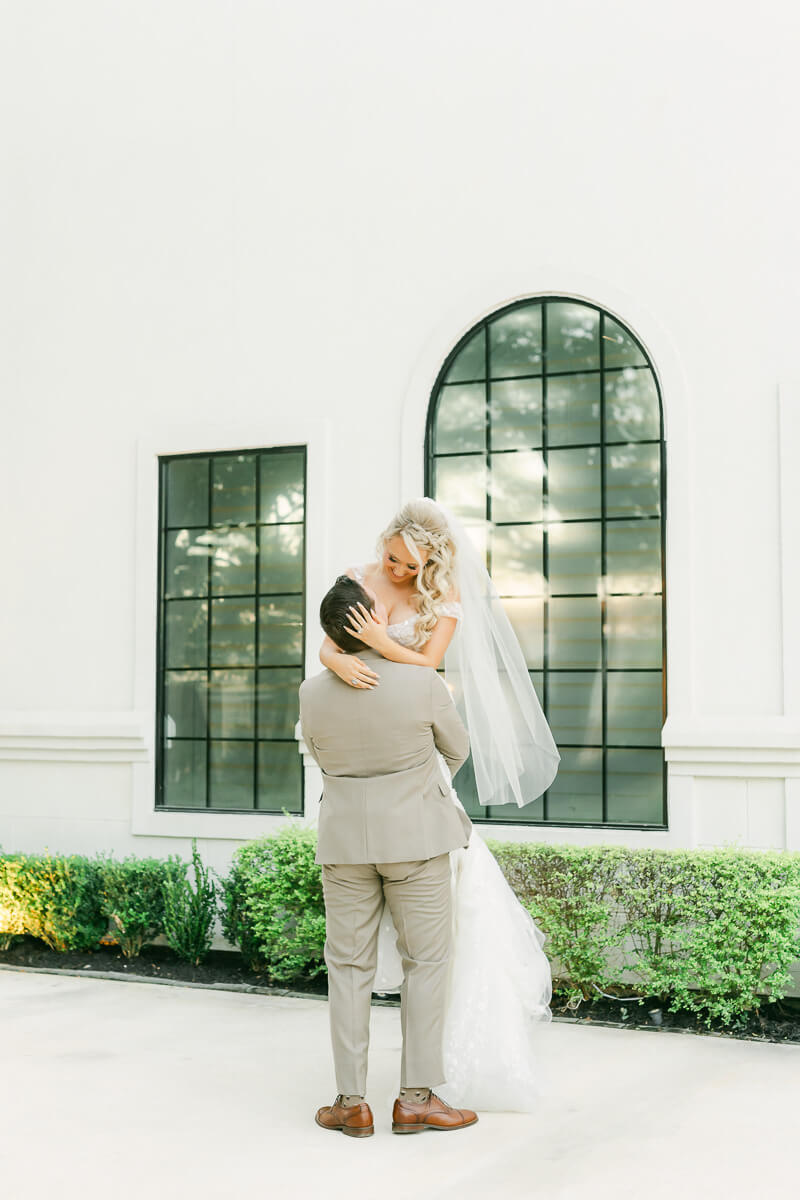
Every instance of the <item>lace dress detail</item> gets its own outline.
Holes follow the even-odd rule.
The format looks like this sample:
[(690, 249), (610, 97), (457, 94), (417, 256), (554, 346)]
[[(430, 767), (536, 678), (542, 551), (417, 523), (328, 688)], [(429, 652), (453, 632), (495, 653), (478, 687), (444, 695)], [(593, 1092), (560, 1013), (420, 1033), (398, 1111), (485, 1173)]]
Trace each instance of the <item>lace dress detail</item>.
[[(453, 928), (443, 1049), (446, 1084), (436, 1089), (449, 1104), (487, 1111), (533, 1111), (546, 1091), (535, 1045), (540, 1027), (551, 1019), (552, 982), (550, 964), (542, 948), (545, 936), (514, 894), (481, 836), (473, 829), (468, 847), (450, 852)], [(375, 992), (398, 991), (402, 982), (403, 968), (396, 944), (397, 936), (388, 907), (381, 920)], [(391, 636), (403, 645), (409, 632), (413, 642), (415, 617), (387, 628)], [(439, 754), (439, 767), (448, 785), (453, 803), (462, 808), (444, 761)], [(454, 610), (443, 614), (460, 617), (460, 605), (454, 602), (444, 607)]]
[(460, 621), (463, 617), (463, 609), (461, 604), (456, 601), (442, 603), (438, 608), (438, 614), (441, 616), (453, 617)]

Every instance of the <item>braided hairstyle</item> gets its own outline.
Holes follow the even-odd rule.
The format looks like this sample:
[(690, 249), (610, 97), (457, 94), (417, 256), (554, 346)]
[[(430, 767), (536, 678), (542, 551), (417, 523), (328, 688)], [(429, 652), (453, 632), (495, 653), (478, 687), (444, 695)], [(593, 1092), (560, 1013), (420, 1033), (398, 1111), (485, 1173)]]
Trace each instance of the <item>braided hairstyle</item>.
[(414, 649), (420, 650), (427, 642), (439, 618), (439, 606), (450, 600), (456, 590), (457, 569), (455, 544), (444, 514), (435, 502), (427, 498), (411, 500), (403, 506), (380, 536), (377, 546), (378, 556), (382, 560), (387, 542), (399, 534), (403, 539), (410, 553), (421, 566), (415, 580), (420, 594), (419, 617), (415, 624), (416, 634)]

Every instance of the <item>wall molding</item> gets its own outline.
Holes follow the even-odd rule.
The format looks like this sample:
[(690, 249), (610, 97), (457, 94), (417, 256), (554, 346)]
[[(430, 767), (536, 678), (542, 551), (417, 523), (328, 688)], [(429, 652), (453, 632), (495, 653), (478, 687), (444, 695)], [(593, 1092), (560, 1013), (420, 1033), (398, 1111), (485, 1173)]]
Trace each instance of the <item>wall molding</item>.
[(136, 711), (109, 712), (3, 711), (0, 715), (0, 760), (77, 762), (90, 763), (113, 762), (129, 763), (146, 762), (152, 755), (151, 737), (148, 730), (148, 714)]
[[(514, 841), (571, 842), (584, 845), (599, 844), (688, 847), (696, 844), (696, 824), (703, 801), (697, 790), (703, 779), (783, 779), (785, 790), (785, 848), (800, 848), (800, 719), (793, 717), (694, 716), (669, 718), (661, 734), (670, 776), (668, 830), (648, 830), (571, 826), (477, 825), (479, 835)], [(131, 769), (133, 804), (131, 814), (131, 832), (138, 836), (224, 840), (234, 843), (276, 831), (288, 822), (284, 814), (213, 811), (164, 812), (154, 810), (154, 778), (153, 713), (136, 709), (110, 712), (68, 711), (0, 711), (0, 760), (25, 762), (34, 771), (38, 764), (80, 762), (86, 769), (108, 763), (127, 764)], [(313, 826), (318, 819), (321, 773), (296, 730), (306, 781), (305, 817), (288, 817)]]
[(800, 718), (779, 716), (707, 716), (695, 715), (691, 717), (668, 717), (662, 731), (662, 742), (670, 775), (761, 777), (766, 776), (787, 778), (800, 775)]

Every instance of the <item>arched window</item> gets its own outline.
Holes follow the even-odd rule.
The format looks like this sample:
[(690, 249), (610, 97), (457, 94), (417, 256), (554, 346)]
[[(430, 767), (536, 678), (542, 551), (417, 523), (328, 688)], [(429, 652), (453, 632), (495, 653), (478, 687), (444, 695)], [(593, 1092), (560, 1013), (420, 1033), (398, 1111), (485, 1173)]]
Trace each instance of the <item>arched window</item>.
[(445, 362), (432, 394), (426, 436), (426, 490), (458, 513), (472, 529), (525, 652), (531, 676), (561, 752), (559, 775), (545, 796), (517, 811), (508, 806), (485, 811), (475, 803), (473, 778), (466, 766), (457, 779), (459, 796), (472, 814), (503, 822), (663, 827), (666, 823), (665, 765), (659, 737), (665, 714), (665, 613), (663, 525), (665, 494), (663, 419), (658, 383), (643, 348), (631, 332), (596, 305), (549, 296), (516, 303), (488, 317), (466, 335)]

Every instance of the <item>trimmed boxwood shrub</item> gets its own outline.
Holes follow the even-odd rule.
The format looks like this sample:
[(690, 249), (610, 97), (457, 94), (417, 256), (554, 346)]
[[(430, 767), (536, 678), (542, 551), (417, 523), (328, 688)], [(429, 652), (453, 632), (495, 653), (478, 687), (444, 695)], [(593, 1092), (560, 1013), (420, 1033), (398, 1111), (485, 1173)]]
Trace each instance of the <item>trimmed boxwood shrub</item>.
[(0, 950), (7, 950), (18, 937), (25, 934), (24, 880), (19, 879), (23, 869), (24, 861), (21, 856), (14, 855), (0, 856)]
[(292, 823), (275, 835), (264, 837), (241, 846), (234, 854), (230, 873), (223, 883), (225, 905), (221, 927), (226, 938), (238, 946), (253, 969), (266, 971), (272, 980), (286, 984), (312, 979), (324, 972), (325, 913), (320, 868), (315, 862), (316, 835), (313, 829)]
[(101, 904), (99, 866), (97, 862), (81, 856), (54, 856), (46, 855), (5, 855), (0, 858), (0, 938), (6, 930), (13, 934), (25, 933), (41, 939), (56, 951), (84, 950), (96, 945), (108, 925)]
[(685, 1008), (727, 1024), (767, 1000), (781, 999), (792, 982), (788, 967), (800, 957), (800, 854), (735, 850), (660, 850), (490, 842), (490, 846), (512, 888), (547, 935), (547, 954), (558, 961), (562, 986), (575, 997), (588, 998), (599, 990), (626, 989), (660, 997), (672, 1009)]
[(131, 855), (120, 861), (105, 857), (98, 859), (98, 866), (102, 912), (111, 923), (123, 954), (128, 958), (137, 956), (145, 943), (151, 941), (164, 930), (164, 888), (171, 876), (185, 871), (185, 865), (178, 859), (139, 858)]

